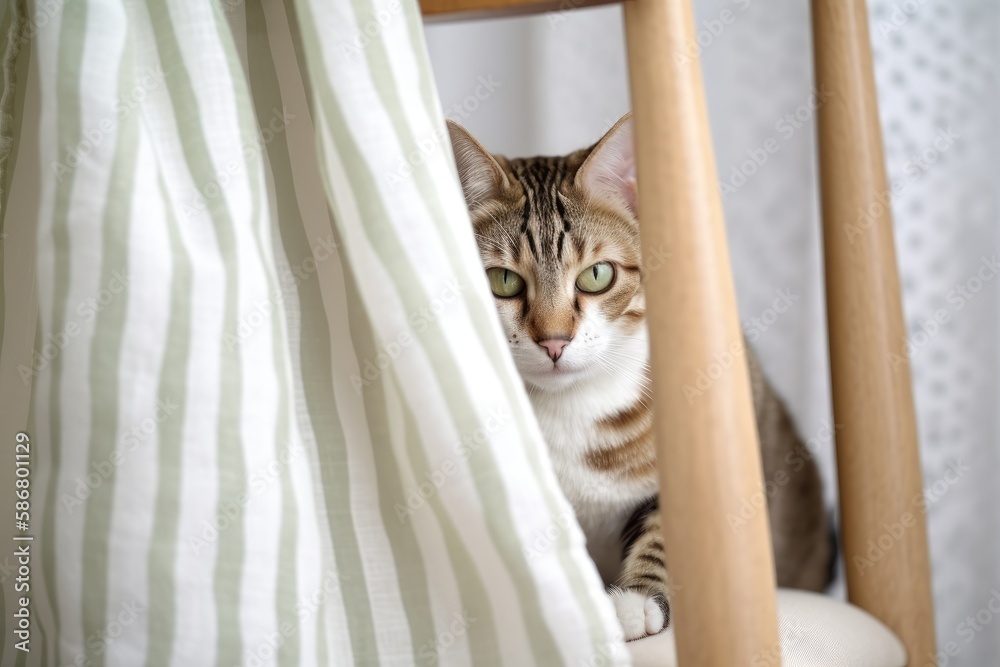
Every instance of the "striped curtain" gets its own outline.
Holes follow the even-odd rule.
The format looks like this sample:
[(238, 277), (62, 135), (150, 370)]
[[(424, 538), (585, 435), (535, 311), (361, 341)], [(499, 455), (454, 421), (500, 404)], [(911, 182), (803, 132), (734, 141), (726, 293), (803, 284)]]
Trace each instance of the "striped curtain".
[[(401, 665), (627, 665), (612, 609), (553, 471), (501, 333), (474, 245), (429, 65), (416, 0), (10, 0), (0, 4), (0, 406), (0, 497), (3, 636), (0, 663), (7, 665)], [(29, 516), (15, 524), (15, 437), (29, 442)], [(17, 587), (25, 559), (30, 588)]]

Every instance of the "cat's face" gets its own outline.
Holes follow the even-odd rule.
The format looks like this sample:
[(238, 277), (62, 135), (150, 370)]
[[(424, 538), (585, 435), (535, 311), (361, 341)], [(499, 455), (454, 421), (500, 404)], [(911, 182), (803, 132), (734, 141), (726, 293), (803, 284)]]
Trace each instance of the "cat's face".
[(559, 391), (595, 378), (608, 377), (619, 368), (644, 363), (645, 343), (644, 320), (645, 306), (640, 270), (639, 228), (635, 215), (635, 179), (630, 117), (623, 118), (596, 146), (560, 158), (507, 159), (491, 155), (461, 127), (450, 122), (451, 139), (482, 260), (515, 362), (527, 385), (546, 391)]

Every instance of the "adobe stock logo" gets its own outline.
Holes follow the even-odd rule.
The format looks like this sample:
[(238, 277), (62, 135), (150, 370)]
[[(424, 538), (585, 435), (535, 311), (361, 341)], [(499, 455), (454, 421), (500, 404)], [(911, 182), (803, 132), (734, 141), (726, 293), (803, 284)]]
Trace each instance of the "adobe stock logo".
[(114, 270), (106, 284), (94, 294), (80, 301), (75, 308), (75, 318), (71, 315), (60, 330), (50, 332), (41, 340), (41, 346), (33, 350), (31, 367), (19, 365), (17, 371), (24, 385), (28, 386), (32, 378), (37, 377), (80, 335), (91, 330), (83, 325), (92, 323), (114, 300), (124, 293), (132, 278), (125, 268)]
[(902, 175), (892, 181), (886, 191), (875, 193), (865, 208), (858, 208), (856, 222), (844, 225), (843, 230), (849, 242), (853, 244), (856, 238), (862, 235), (878, 223), (886, 223), (883, 213), (890, 212), (893, 199), (899, 197), (911, 185), (920, 181), (925, 175), (962, 137), (950, 125), (945, 128), (939, 128), (930, 143), (923, 150), (909, 157), (902, 167)]
[(415, 342), (416, 337), (413, 333), (420, 334), (427, 330), (444, 312), (450, 303), (454, 303), (464, 293), (465, 289), (456, 279), (445, 280), (444, 289), (426, 305), (410, 314), (408, 320), (410, 327), (402, 330), (393, 338), (380, 345), (374, 360), (367, 358), (359, 365), (359, 372), (351, 373), (349, 379), (356, 393), (360, 394), (362, 390), (378, 380), (384, 371), (392, 367), (401, 354)]
[(505, 407), (501, 406), (492, 410), (483, 423), (472, 432), (464, 435), (452, 448), (453, 457), (445, 460), (432, 470), (425, 470), (420, 481), (406, 491), (402, 498), (404, 502), (396, 502), (393, 507), (401, 525), (420, 510), (457, 474), (462, 473), (463, 469), (460, 464), (469, 460), (484, 446), (490, 441), (490, 436), (501, 431), (512, 417)]
[(873, 569), (878, 562), (902, 540), (908, 530), (918, 525), (930, 508), (937, 503), (956, 485), (960, 482), (971, 469), (959, 460), (950, 462), (942, 477), (925, 488), (910, 501), (914, 511), (905, 511), (895, 522), (882, 524), (882, 533), (867, 540), (865, 555), (854, 554), (852, 561), (860, 576), (864, 576), (867, 570)]
[(166, 75), (162, 68), (147, 68), (135, 79), (136, 83), (128, 93), (118, 98), (113, 104), (108, 115), (81, 132), (81, 136), (75, 146), (65, 145), (63, 161), (52, 161), (51, 170), (59, 182), (81, 164), (109, 137), (117, 134), (121, 124), (132, 112), (141, 105), (148, 95), (164, 82)]

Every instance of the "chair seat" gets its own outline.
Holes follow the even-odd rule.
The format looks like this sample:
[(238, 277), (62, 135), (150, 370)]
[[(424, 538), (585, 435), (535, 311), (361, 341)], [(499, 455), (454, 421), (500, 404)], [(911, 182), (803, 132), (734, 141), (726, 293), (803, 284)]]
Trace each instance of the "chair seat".
[[(815, 593), (782, 589), (777, 594), (779, 632), (783, 667), (906, 667), (906, 652), (900, 640), (881, 622), (858, 607)], [(665, 632), (628, 643), (634, 667), (676, 667), (677, 663), (673, 628)], [(773, 665), (775, 656), (766, 652), (752, 661), (752, 665)]]

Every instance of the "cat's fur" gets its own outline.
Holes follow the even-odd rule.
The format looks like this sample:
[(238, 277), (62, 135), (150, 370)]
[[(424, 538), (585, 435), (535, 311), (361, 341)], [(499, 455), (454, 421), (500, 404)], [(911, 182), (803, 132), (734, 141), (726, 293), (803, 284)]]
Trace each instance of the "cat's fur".
[[(458, 124), (448, 123), (461, 181), (485, 268), (509, 269), (524, 280), (521, 294), (495, 300), (516, 366), (522, 375), (562, 487), (587, 538), (587, 547), (613, 597), (627, 640), (661, 631), (669, 622), (670, 587), (663, 554), (651, 414), (644, 290), (641, 272), (631, 122), (627, 115), (596, 145), (565, 156), (510, 159), (491, 155)], [(766, 480), (783, 470), (789, 479), (767, 500), (779, 586), (821, 590), (829, 579), (831, 547), (819, 476), (783, 405), (766, 380), (753, 353), (746, 348)], [(615, 274), (612, 284), (600, 294), (585, 293), (574, 284), (581, 272), (599, 262), (612, 264)]]

